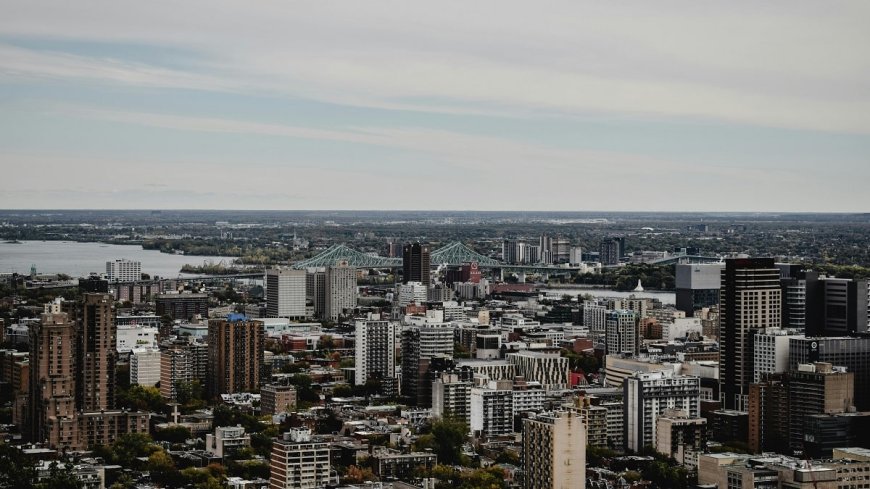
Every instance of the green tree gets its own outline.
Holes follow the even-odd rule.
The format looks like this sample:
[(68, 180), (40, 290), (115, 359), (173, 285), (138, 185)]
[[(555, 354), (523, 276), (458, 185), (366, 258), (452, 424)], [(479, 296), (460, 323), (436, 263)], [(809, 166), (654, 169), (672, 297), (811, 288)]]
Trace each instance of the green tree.
[(160, 429), (154, 430), (154, 439), (158, 441), (165, 441), (171, 443), (183, 443), (191, 437), (190, 429), (184, 426), (178, 425)]
[(36, 472), (34, 467), (30, 460), (26, 458), (18, 448), (5, 443), (0, 443), (0, 487), (5, 488), (28, 489), (33, 487), (33, 483), (36, 479)]
[(431, 433), (435, 452), (438, 458), (439, 462), (446, 464), (459, 464), (461, 461), (461, 447), (467, 440), (468, 427), (464, 422), (450, 418), (444, 418), (433, 422)]

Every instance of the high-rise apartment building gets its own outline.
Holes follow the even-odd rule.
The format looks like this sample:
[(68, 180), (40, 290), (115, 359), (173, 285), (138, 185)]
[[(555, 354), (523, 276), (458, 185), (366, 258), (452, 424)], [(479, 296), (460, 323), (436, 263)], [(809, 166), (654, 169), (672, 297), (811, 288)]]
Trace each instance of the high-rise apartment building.
[(620, 259), (620, 246), (618, 241), (611, 239), (609, 240), (601, 241), (599, 249), (599, 261), (604, 265), (615, 265), (619, 263)]
[(396, 354), (396, 323), (379, 320), (356, 320), (355, 325), (355, 385), (364, 385), (368, 379), (382, 380), (395, 378)]
[(585, 485), (586, 445), (586, 429), (579, 414), (570, 411), (551, 413), (543, 413), (537, 416), (523, 420), (523, 434), (522, 457), (525, 470), (523, 489), (583, 489)]
[(470, 425), (471, 408), (470, 404), (472, 381), (469, 370), (465, 376), (461, 371), (442, 372), (433, 383), (432, 392), (432, 413), (434, 417), (448, 417), (460, 420)]
[(449, 324), (434, 324), (422, 326), (410, 326), (402, 331), (402, 394), (417, 406), (430, 407), (432, 400), (432, 385), (428, 375), (429, 360), (436, 356), (444, 356), (452, 359), (454, 344), (454, 331)]
[[(156, 315), (161, 317), (167, 316), (174, 320), (188, 321), (197, 316), (208, 318), (208, 295), (196, 293), (168, 293), (158, 295), (155, 300), (156, 311)], [(160, 332), (165, 337), (169, 335), (167, 331)]]
[(207, 344), (185, 339), (179, 339), (175, 341), (166, 342), (161, 345), (160, 387), (161, 395), (166, 399), (173, 401), (178, 400), (178, 390), (179, 386), (197, 381), (204, 388), (208, 377), (209, 351)]
[(41, 321), (32, 325), (30, 331), (30, 365), (29, 406), (28, 423), (21, 429), (29, 429), (29, 440), (35, 442), (46, 441), (50, 447), (73, 446), (76, 435), (75, 406), (76, 387), (74, 366), (75, 362), (76, 329), (74, 324), (65, 313), (47, 313), (42, 316)]
[(771, 328), (755, 333), (753, 340), (753, 365), (754, 375), (753, 382), (761, 382), (765, 375), (787, 372), (789, 365), (789, 346), (791, 338), (803, 338), (803, 335), (796, 330), (788, 329)]
[(267, 384), (261, 388), (261, 414), (274, 415), (295, 410), (297, 399), (297, 392), (295, 386), (287, 385)]
[(626, 379), (623, 385), (626, 406), (624, 427), (626, 448), (637, 453), (648, 446), (656, 446), (656, 425), (658, 417), (667, 409), (684, 410), (690, 418), (697, 418), (700, 413), (700, 379), (696, 377), (677, 375), (670, 371), (661, 371), (648, 373), (638, 373)]
[(677, 410), (666, 410), (656, 421), (656, 451), (675, 460), (681, 465), (691, 468), (697, 468), (698, 455), (706, 449), (706, 419), (699, 417), (690, 418), (686, 412)]
[(227, 319), (209, 321), (209, 335), (208, 339), (209, 363), (208, 394), (211, 399), (220, 395), (245, 392), (258, 392), (260, 388), (260, 381), (263, 373), (265, 330), (263, 321), (249, 320), (243, 316), (230, 315)]
[(490, 380), (486, 386), (472, 387), (470, 397), (470, 430), (475, 436), (492, 437), (507, 435), (513, 433), (513, 391), (512, 380)]
[(583, 325), (589, 328), (590, 334), (597, 336), (604, 335), (606, 332), (606, 319), (607, 307), (592, 301), (586, 300), (583, 305)]
[(403, 283), (414, 282), (419, 282), (428, 287), (431, 283), (431, 252), (429, 244), (413, 243), (406, 243), (403, 248)]
[(142, 275), (141, 268), (141, 263), (142, 262), (124, 259), (119, 259), (106, 262), (106, 273), (107, 279), (111, 282), (129, 282), (141, 280)]
[(322, 268), (317, 269), (311, 269), (306, 272), (306, 302), (312, 304), (314, 317), (319, 319), (323, 319), (326, 311), (326, 271)]
[(397, 285), (397, 303), (401, 308), (413, 303), (419, 305), (425, 303), (428, 299), (428, 288), (425, 284), (418, 282), (410, 282)]
[(746, 411), (749, 385), (754, 381), (753, 356), (753, 347), (752, 342), (756, 333), (767, 328), (779, 328), (781, 324), (781, 302), (780, 273), (771, 258), (756, 258), (752, 259), (728, 259), (721, 276), (720, 303), (720, 394), (724, 409)]
[(272, 268), (266, 270), (266, 290), (267, 316), (274, 319), (278, 317), (296, 319), (304, 319), (306, 315), (306, 270), (301, 270)]
[(342, 316), (356, 307), (357, 297), (357, 269), (348, 265), (348, 262), (342, 261), (334, 266), (326, 268), (324, 280), (325, 290), (324, 313), (323, 317), (328, 320), (337, 321)]
[(84, 294), (79, 317), (77, 323), (78, 329), (76, 354), (77, 386), (76, 404), (78, 409), (84, 411), (96, 411), (113, 409), (115, 405), (116, 371), (117, 362), (115, 313), (114, 302), (110, 294)]
[(333, 482), (331, 475), (330, 452), (330, 442), (312, 436), (310, 428), (292, 428), (289, 432), (285, 433), (282, 437), (273, 441), (270, 462), (270, 476), (269, 485), (270, 489), (320, 489)]
[(159, 350), (155, 348), (134, 348), (131, 353), (129, 361), (130, 369), (130, 385), (156, 386), (160, 381), (161, 367), (161, 355)]
[(606, 351), (607, 355), (620, 354), (636, 355), (639, 351), (640, 343), (640, 337), (637, 317), (634, 312), (627, 310), (613, 310), (606, 312), (605, 329), (605, 335)]

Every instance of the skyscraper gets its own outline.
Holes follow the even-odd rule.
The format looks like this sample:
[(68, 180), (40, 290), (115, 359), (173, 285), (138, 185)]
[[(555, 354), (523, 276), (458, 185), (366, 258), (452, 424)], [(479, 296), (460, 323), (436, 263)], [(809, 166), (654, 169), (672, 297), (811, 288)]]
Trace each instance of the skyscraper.
[(106, 275), (108, 280), (114, 282), (128, 282), (141, 280), (141, 263), (142, 262), (124, 259), (116, 259), (118, 260), (106, 262)]
[(523, 420), (523, 434), (522, 457), (526, 471), (523, 489), (581, 489), (585, 487), (586, 443), (586, 429), (579, 413), (569, 412), (546, 413)]
[(357, 271), (355, 267), (350, 267), (345, 260), (333, 266), (326, 269), (324, 280), (325, 284), (324, 319), (336, 321), (348, 310), (352, 311), (356, 307), (357, 295)]
[(711, 264), (677, 264), (675, 280), (676, 294), (676, 308), (684, 312), (687, 317), (693, 317), (694, 311), (719, 304), (719, 291), (721, 284), (721, 272), (724, 266), (721, 262)]
[(442, 355), (452, 358), (454, 345), (454, 331), (448, 324), (427, 326), (411, 326), (402, 331), (402, 394), (410, 399), (412, 403), (422, 407), (430, 407), (432, 398), (432, 380), (428, 376), (429, 360), (438, 355)]
[(648, 446), (656, 446), (656, 425), (658, 417), (667, 409), (675, 409), (683, 411), (691, 418), (697, 418), (700, 413), (700, 379), (696, 377), (677, 375), (670, 371), (659, 371), (661, 372), (637, 373), (626, 379), (623, 385), (626, 406), (624, 427), (626, 448), (637, 452)]
[(75, 326), (65, 313), (43, 314), (40, 322), (31, 326), (30, 333), (31, 350), (30, 357), (29, 411), (27, 428), (30, 442), (47, 442), (49, 446), (56, 447), (69, 446), (76, 435), (75, 412), (75, 397), (76, 387), (74, 367), (75, 357)]
[(779, 328), (781, 324), (781, 302), (780, 273), (772, 258), (728, 259), (721, 276), (720, 303), (720, 393), (724, 409), (747, 411), (749, 385), (754, 381), (753, 358), (753, 340), (755, 333), (766, 328)]
[(606, 353), (609, 355), (625, 353), (633, 356), (639, 352), (640, 340), (637, 317), (634, 312), (627, 310), (606, 311), (605, 330)]
[(295, 319), (303, 319), (306, 315), (306, 270), (280, 269), (273, 268), (266, 270), (266, 290), (267, 316), (271, 318), (281, 317)]
[(230, 315), (226, 320), (209, 320), (209, 337), (208, 342), (209, 358), (208, 395), (212, 398), (228, 393), (255, 392), (259, 390), (264, 360), (264, 349), (265, 331), (263, 321), (247, 320), (244, 316)]
[(78, 323), (76, 362), (77, 378), (77, 409), (84, 411), (96, 411), (113, 409), (115, 404), (116, 372), (117, 359), (115, 313), (114, 302), (110, 294), (84, 294), (81, 312)]
[(431, 252), (429, 244), (415, 243), (408, 243), (404, 245), (403, 252), (403, 283), (414, 282), (420, 282), (427, 287), (431, 284), (431, 266), (430, 262)]

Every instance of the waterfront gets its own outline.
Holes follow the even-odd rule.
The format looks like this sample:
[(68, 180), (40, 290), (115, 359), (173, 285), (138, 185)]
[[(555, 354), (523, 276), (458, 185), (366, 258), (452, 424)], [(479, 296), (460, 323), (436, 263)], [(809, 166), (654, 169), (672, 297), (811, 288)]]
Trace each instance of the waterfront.
[(663, 304), (675, 305), (675, 293), (664, 291), (645, 291), (641, 292), (625, 291), (618, 291), (601, 288), (573, 287), (565, 287), (563, 288), (544, 288), (538, 289), (539, 292), (547, 294), (568, 295), (575, 296), (587, 294), (597, 297), (611, 297), (626, 298), (633, 296), (640, 298), (648, 298), (660, 300)]
[(186, 275), (178, 273), (184, 264), (199, 265), (206, 261), (219, 262), (223, 260), (228, 264), (232, 261), (232, 257), (174, 255), (160, 252), (156, 250), (144, 250), (140, 245), (119, 245), (89, 242), (85, 243), (69, 241), (23, 241), (19, 243), (0, 242), (0, 273), (16, 272), (26, 274), (30, 273), (31, 266), (35, 265), (38, 273), (56, 274), (61, 273), (76, 277), (87, 276), (90, 272), (105, 273), (105, 262), (123, 258), (142, 262), (142, 273), (154, 276), (171, 278)]

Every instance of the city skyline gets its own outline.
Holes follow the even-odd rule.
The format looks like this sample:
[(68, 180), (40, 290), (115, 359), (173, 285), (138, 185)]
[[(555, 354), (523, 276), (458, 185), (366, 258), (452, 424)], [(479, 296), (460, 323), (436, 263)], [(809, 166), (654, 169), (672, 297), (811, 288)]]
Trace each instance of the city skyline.
[[(838, 8), (807, 2), (760, 6), (741, 2), (710, 6), (681, 1), (629, 6), (571, 2), (548, 10), (516, 3), (442, 4), (439, 9), (376, 2), (357, 5), (218, 4), (193, 2), (177, 5), (90, 3), (90, 8), (57, 3), (50, 8), (13, 1), (0, 21), (0, 157), (7, 185), (0, 197), (0, 208), (318, 209), (579, 210), (863, 212), (868, 210), (870, 135), (870, 66), (858, 47), (869, 42), (867, 4), (838, 1)], [(426, 202), (423, 195), (451, 196)]]

